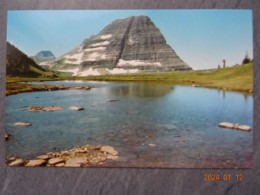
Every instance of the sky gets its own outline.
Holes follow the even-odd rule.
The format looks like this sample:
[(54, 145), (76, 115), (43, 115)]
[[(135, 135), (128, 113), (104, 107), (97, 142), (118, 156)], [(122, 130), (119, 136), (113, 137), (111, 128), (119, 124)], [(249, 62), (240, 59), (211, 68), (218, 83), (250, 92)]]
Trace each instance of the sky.
[(29, 56), (36, 55), (39, 51), (46, 50), (51, 50), (57, 58), (63, 55), (82, 43), (84, 39), (97, 34), (107, 25), (117, 19), (133, 16), (144, 15), (149, 16), (152, 21), (160, 30), (167, 42), (174, 50), (178, 56), (194, 69), (206, 69), (215, 68), (219, 65), (223, 64), (225, 58), (227, 66), (230, 66), (241, 63), (247, 53), (253, 59), (253, 43), (252, 10), (214, 10), (39, 10), (17, 11), (8, 11), (7, 30), (7, 40), (12, 44)]

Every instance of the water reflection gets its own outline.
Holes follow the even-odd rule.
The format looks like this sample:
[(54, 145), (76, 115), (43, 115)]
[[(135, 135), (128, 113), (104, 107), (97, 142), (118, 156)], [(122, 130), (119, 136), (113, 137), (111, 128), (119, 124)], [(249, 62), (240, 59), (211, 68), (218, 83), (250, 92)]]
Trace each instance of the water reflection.
[(112, 93), (117, 96), (131, 97), (136, 98), (149, 98), (162, 97), (170, 93), (174, 90), (174, 86), (168, 83), (162, 83), (146, 82), (142, 82), (140, 83), (133, 83), (129, 85), (117, 87), (110, 88)]

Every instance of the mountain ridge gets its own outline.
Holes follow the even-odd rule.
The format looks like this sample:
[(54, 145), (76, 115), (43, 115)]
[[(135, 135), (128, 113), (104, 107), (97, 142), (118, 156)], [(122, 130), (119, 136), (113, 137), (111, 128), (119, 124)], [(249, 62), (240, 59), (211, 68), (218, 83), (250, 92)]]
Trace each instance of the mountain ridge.
[(91, 36), (89, 39), (85, 39), (80, 45), (64, 55), (50, 62), (49, 65), (56, 70), (67, 72), (72, 72), (74, 76), (80, 76), (97, 75), (119, 73), (155, 72), (160, 71), (188, 70), (192, 70), (176, 53), (167, 43), (160, 31), (147, 16), (132, 16), (130, 17), (116, 20), (105, 27), (96, 35)]

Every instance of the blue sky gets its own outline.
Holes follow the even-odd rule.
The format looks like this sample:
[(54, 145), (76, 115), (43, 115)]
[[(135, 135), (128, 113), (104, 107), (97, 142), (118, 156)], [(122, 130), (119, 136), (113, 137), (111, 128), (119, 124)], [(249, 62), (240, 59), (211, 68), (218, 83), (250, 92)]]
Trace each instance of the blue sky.
[(227, 65), (231, 66), (238, 63), (241, 63), (247, 51), (250, 57), (253, 58), (252, 10), (59, 10), (61, 11), (53, 10), (32, 10), (28, 11), (8, 11), (7, 34), (7, 40), (29, 56), (34, 55), (42, 50), (51, 50), (57, 58), (80, 44), (85, 39), (100, 32), (106, 26), (116, 19), (123, 18), (134, 15), (148, 15), (154, 23), (160, 30), (166, 39), (167, 43), (171, 46), (180, 57), (194, 69), (201, 69), (216, 68), (218, 64), (222, 65), (222, 60), (226, 59)]

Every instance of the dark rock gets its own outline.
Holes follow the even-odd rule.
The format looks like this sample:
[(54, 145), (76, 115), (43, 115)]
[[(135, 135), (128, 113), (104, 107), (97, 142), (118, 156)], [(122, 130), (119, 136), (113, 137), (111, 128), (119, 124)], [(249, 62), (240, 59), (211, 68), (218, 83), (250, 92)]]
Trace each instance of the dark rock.
[(6, 133), (5, 134), (5, 141), (9, 140), (10, 134)]

